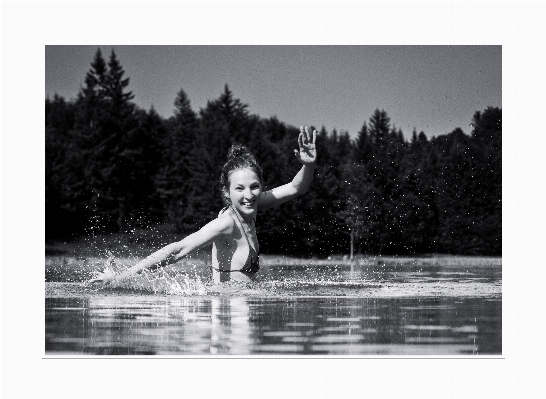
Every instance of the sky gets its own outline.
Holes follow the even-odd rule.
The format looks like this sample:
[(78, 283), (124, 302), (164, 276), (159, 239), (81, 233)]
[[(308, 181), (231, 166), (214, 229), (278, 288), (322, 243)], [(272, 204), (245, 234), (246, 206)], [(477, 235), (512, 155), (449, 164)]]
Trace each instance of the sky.
[(249, 112), (265, 118), (275, 116), (281, 121), (293, 126), (309, 125), (347, 131), (354, 137), (377, 108), (386, 110), (396, 128), (401, 128), (406, 138), (410, 138), (413, 130), (424, 131), (428, 138), (448, 133), (459, 127), (467, 134), (471, 133), (470, 123), (475, 112), (485, 110), (488, 106), (502, 107), (502, 46), (350, 46), (133, 46), (91, 45), (87, 46), (45, 46), (45, 95), (51, 97), (56, 93), (68, 99), (76, 98), (98, 47), (107, 61), (114, 50), (130, 81), (129, 89), (135, 94), (134, 102), (147, 111), (152, 105), (163, 118), (173, 115), (175, 97), (180, 88), (186, 92), (195, 111), (205, 107), (208, 101), (218, 98), (227, 83), (234, 96), (249, 106)]

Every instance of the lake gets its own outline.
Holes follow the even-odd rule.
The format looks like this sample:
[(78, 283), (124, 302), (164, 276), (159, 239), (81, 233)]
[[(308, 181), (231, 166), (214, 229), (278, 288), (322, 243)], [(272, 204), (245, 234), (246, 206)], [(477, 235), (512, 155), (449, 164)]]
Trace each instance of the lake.
[(262, 282), (250, 285), (213, 285), (208, 283), (206, 270), (180, 272), (174, 269), (145, 274), (123, 288), (91, 290), (79, 282), (46, 281), (45, 315), (45, 356), (137, 355), (184, 356), (300, 356), (312, 355), (333, 356), (457, 356), (502, 355), (502, 278), (500, 264), (467, 265), (460, 263), (449, 265), (371, 264), (264, 266)]

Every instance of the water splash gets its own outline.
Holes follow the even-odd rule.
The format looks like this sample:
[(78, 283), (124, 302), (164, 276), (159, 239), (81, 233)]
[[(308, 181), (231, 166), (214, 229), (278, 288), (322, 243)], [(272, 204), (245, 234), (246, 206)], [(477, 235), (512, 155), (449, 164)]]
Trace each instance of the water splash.
[[(182, 268), (175, 266), (169, 266), (155, 271), (146, 270), (121, 282), (114, 288), (105, 287), (99, 289), (103, 292), (114, 290), (122, 290), (128, 294), (133, 293), (176, 296), (229, 296), (240, 295), (250, 297), (295, 296), (311, 296), (315, 295), (330, 296), (343, 296), (356, 294), (365, 289), (382, 287), (379, 283), (366, 280), (362, 275), (356, 276), (342, 272), (335, 268), (328, 271), (308, 268), (282, 271), (264, 268), (259, 280), (254, 282), (225, 282), (221, 284), (214, 284), (211, 279), (210, 273), (203, 268)], [(126, 268), (118, 266), (116, 272), (121, 272)]]
[[(96, 291), (101, 294), (128, 295), (140, 294), (145, 295), (189, 296), (227, 296), (240, 295), (248, 297), (292, 296), (301, 295), (305, 296), (320, 295), (332, 296), (361, 295), (364, 290), (381, 287), (383, 281), (364, 267), (357, 268), (347, 265), (342, 265), (290, 264), (279, 266), (263, 266), (256, 282), (248, 283), (233, 282), (218, 284), (212, 282), (211, 273), (204, 259), (186, 259), (174, 264), (155, 270), (147, 269), (121, 282), (115, 287), (86, 286), (86, 292)], [(130, 257), (115, 258), (113, 254), (106, 252), (111, 257), (105, 262), (104, 258), (83, 259), (60, 257), (55, 261), (50, 258), (46, 263), (46, 281), (75, 283), (88, 281), (97, 272), (108, 268), (118, 275), (134, 265), (141, 259), (137, 257)]]
[(152, 271), (145, 270), (120, 283), (116, 288), (120, 288), (132, 291), (157, 294), (183, 296), (200, 296), (208, 294), (209, 279), (201, 276), (194, 272), (193, 275), (186, 271), (180, 271), (174, 268), (167, 268), (151, 272)]

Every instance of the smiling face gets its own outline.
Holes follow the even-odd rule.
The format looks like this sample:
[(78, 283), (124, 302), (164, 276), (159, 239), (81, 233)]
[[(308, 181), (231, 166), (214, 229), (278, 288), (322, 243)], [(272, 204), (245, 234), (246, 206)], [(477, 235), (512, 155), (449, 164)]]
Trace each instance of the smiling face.
[(257, 174), (251, 168), (244, 168), (233, 171), (229, 176), (229, 193), (227, 193), (234, 208), (244, 217), (252, 218), (256, 211), (257, 211), (258, 201), (262, 191), (260, 180)]

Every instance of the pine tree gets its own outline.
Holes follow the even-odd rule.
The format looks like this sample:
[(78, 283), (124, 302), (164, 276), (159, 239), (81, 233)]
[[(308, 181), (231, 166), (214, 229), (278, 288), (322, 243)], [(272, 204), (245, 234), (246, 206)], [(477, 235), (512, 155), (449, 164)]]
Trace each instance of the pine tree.
[(362, 245), (366, 244), (363, 240), (370, 232), (369, 230), (370, 226), (367, 219), (367, 201), (369, 198), (369, 179), (365, 167), (354, 160), (348, 159), (346, 163), (342, 166), (342, 172), (341, 176), (342, 184), (342, 189), (339, 196), (339, 200), (341, 205), (337, 215), (341, 225), (347, 229), (344, 235), (350, 237), (350, 244), (349, 248), (352, 259), (355, 251), (362, 251)]
[(367, 209), (369, 228), (369, 235), (366, 240), (371, 246), (373, 252), (381, 254), (384, 250), (385, 245), (388, 243), (389, 233), (392, 227), (392, 222), (389, 203), (392, 186), (392, 182), (389, 175), (389, 159), (388, 155), (390, 148), (388, 140), (390, 129), (390, 119), (385, 111), (376, 109), (369, 121), (368, 128), (368, 132), (372, 150), (365, 164), (367, 172), (370, 177), (370, 189), (368, 190)]
[(502, 111), (498, 108), (488, 107), (485, 111), (476, 113), (473, 118), (473, 127), (469, 149), (472, 162), (471, 183), (471, 195), (469, 199), (469, 206), (475, 209), (472, 228), (475, 233), (473, 251), (480, 254), (497, 255), (502, 255)]
[(361, 164), (364, 164), (369, 161), (372, 155), (371, 141), (368, 132), (367, 124), (365, 122), (361, 129), (358, 133), (357, 138), (355, 144), (355, 160)]
[(85, 202), (81, 195), (81, 180), (78, 176), (81, 170), (75, 162), (74, 149), (73, 131), (76, 109), (73, 102), (68, 102), (62, 97), (55, 94), (53, 100), (47, 98), (45, 104), (45, 204), (46, 238), (59, 237), (66, 237), (72, 234), (82, 233), (81, 223), (85, 218)]
[(163, 146), (164, 154), (164, 161), (156, 180), (156, 186), (167, 213), (169, 219), (178, 232), (184, 232), (193, 222), (193, 212), (188, 200), (188, 194), (191, 190), (191, 175), (188, 158), (194, 149), (198, 124), (197, 115), (191, 108), (190, 101), (182, 88), (178, 93), (174, 103), (175, 107), (174, 117), (170, 121), (168, 134), (165, 138)]
[(100, 48), (96, 53), (77, 101), (79, 111), (76, 123), (78, 138), (77, 142), (82, 152), (86, 193), (91, 197), (90, 202), (93, 212), (102, 217), (101, 226), (121, 230), (135, 221), (137, 214), (138, 200), (135, 196), (135, 187), (139, 183), (134, 172), (136, 160), (142, 153), (138, 137), (137, 120), (135, 116), (135, 105), (131, 102), (133, 94), (126, 90), (129, 84), (129, 78), (123, 78), (124, 72), (113, 50), (106, 66)]
[(221, 198), (218, 194), (218, 180), (223, 165), (226, 161), (229, 148), (234, 143), (248, 144), (252, 127), (248, 117), (247, 105), (235, 98), (226, 84), (224, 90), (218, 99), (208, 102), (206, 107), (200, 111), (199, 126), (196, 134), (197, 138), (192, 152), (188, 158), (188, 169), (191, 175), (190, 183), (191, 189), (188, 195), (188, 206), (192, 213), (194, 224), (198, 225), (211, 220), (215, 217), (222, 206)]
[(160, 196), (160, 191), (157, 186), (157, 180), (160, 172), (169, 162), (165, 145), (169, 135), (167, 127), (167, 123), (156, 111), (153, 105), (148, 112), (137, 108), (136, 113), (138, 121), (137, 133), (135, 138), (140, 146), (138, 156), (134, 158), (133, 171), (136, 184), (133, 188), (136, 196), (136, 201), (135, 205), (138, 213), (137, 223), (147, 225), (164, 219), (164, 208)]
[[(343, 251), (346, 243), (345, 236), (339, 235), (345, 233), (337, 215), (342, 205), (339, 201), (341, 186), (340, 178), (341, 174), (341, 164), (347, 161), (348, 153), (343, 159), (340, 151), (338, 134), (335, 128), (329, 136), (324, 126), (323, 126), (317, 136), (317, 165), (310, 193), (304, 198), (303, 209), (308, 211), (300, 216), (308, 222), (315, 236), (314, 240), (315, 248), (320, 248), (318, 254), (325, 256)], [(312, 200), (312, 207), (309, 207), (310, 196)]]
[(438, 167), (441, 173), (437, 182), (438, 191), (439, 221), (439, 240), (442, 244), (444, 252), (462, 254), (467, 253), (465, 249), (471, 240), (472, 232), (472, 223), (470, 210), (467, 205), (469, 192), (468, 179), (471, 174), (471, 162), (469, 154), (469, 137), (458, 127), (457, 129), (447, 135), (437, 137), (432, 142), (439, 155)]

